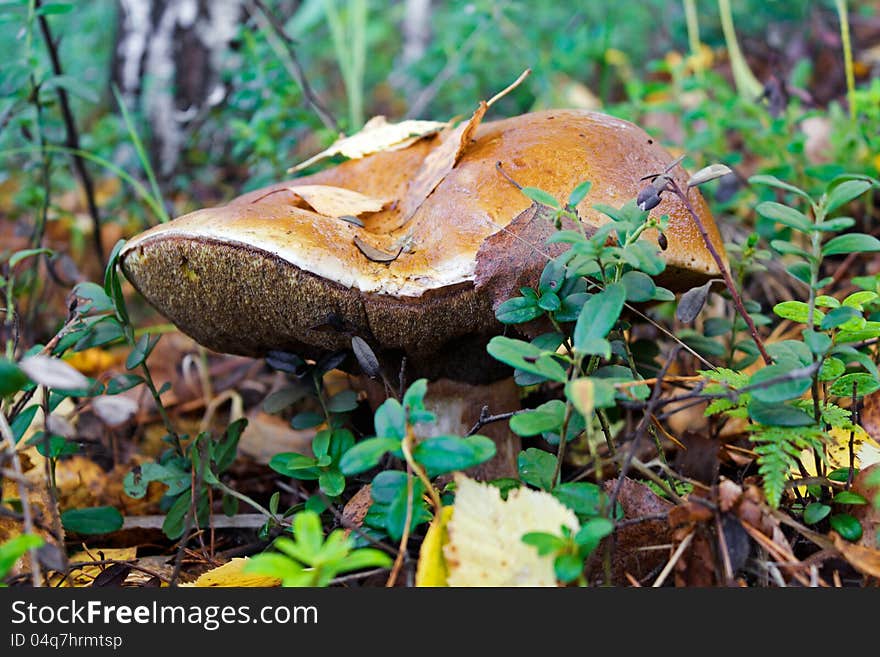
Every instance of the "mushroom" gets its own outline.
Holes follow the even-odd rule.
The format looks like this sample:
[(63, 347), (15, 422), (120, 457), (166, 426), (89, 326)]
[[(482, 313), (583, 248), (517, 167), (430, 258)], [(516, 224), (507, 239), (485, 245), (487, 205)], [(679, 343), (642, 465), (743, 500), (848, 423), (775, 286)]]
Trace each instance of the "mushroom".
[[(152, 305), (202, 345), (217, 351), (258, 357), (276, 349), (314, 358), (327, 351), (350, 348), (352, 336), (362, 337), (385, 364), (406, 357), (406, 377), (455, 382), (431, 386), (428, 399), (437, 407), (447, 404), (442, 398), (481, 400), (480, 391), (465, 387), (492, 383), (509, 377), (509, 370), (486, 353), (487, 341), (504, 330), (494, 317), (494, 308), (526, 284), (534, 285), (549, 255), (556, 253), (543, 242), (554, 230), (514, 184), (537, 187), (563, 200), (582, 180), (592, 181), (592, 191), (576, 209), (588, 230), (608, 220), (591, 206), (602, 203), (618, 207), (638, 196), (644, 175), (661, 172), (673, 161), (669, 154), (640, 128), (622, 120), (583, 110), (541, 111), (480, 125), (452, 168), (407, 217), (404, 208), (411, 208), (412, 181), (451, 132), (431, 135), (399, 150), (377, 152), (310, 175), (243, 195), (224, 206), (199, 210), (135, 236), (120, 253), (124, 274)], [(667, 193), (652, 213), (669, 215), (663, 284), (681, 290), (720, 274), (690, 215), (679, 199)], [(317, 186), (338, 187), (376, 201), (379, 209), (354, 216), (331, 216), (314, 211), (320, 206), (296, 191)], [(501, 447), (499, 455), (514, 472), (519, 443), (504, 429), (486, 427)], [(722, 242), (704, 200), (694, 188), (689, 195), (718, 252), (724, 254)], [(452, 422), (464, 434), (478, 418), (481, 403), (469, 403), (464, 416)], [(493, 413), (511, 410), (518, 404), (515, 386), (508, 382), (501, 406), (490, 406)], [(671, 174), (684, 189), (687, 177), (681, 168)]]

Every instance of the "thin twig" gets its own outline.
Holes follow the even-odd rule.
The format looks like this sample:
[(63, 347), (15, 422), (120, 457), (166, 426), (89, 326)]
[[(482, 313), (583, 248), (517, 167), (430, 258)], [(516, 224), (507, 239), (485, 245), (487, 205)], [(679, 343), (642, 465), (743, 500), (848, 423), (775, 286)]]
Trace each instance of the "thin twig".
[[(105, 256), (101, 235), (101, 219), (95, 196), (94, 183), (85, 165), (85, 161), (80, 155), (73, 153), (73, 159), (75, 168), (82, 183), (93, 228), (93, 240), (98, 258), (103, 267)], [(63, 86), (57, 85), (56, 90), (63, 121), (65, 126), (67, 147), (75, 151), (80, 151), (79, 135), (71, 108), (67, 91)], [(59, 76), (64, 75), (56, 44), (53, 39), (49, 25), (45, 15), (39, 15), (38, 20), (43, 38), (49, 57), (54, 75)], [(36, 7), (41, 6), (41, 0), (36, 0)]]
[(295, 41), (286, 32), (283, 26), (261, 0), (252, 0), (250, 4), (260, 12), (250, 11), (251, 15), (266, 28), (270, 28), (271, 32), (267, 31), (267, 35), (273, 33), (284, 44), (284, 52), (279, 52), (278, 44), (270, 37), (268, 41), (278, 55), (286, 54), (287, 58), (281, 57), (285, 68), (301, 89), (304, 101), (315, 113), (322, 122), (326, 128), (336, 133), (340, 132), (338, 123), (323, 104), (314, 92), (305, 74), (294, 47)]
[(683, 539), (658, 577), (655, 581), (652, 587), (657, 588), (661, 587), (663, 583), (693, 539), (696, 531), (692, 531)]
[(646, 431), (659, 399), (662, 388), (663, 379), (671, 365), (676, 358), (679, 348), (676, 346), (660, 372), (643, 416), (638, 425), (631, 441), (631, 445), (619, 474), (609, 501), (609, 508), (613, 510), (627, 473), (631, 466), (643, 435)]
[(687, 195), (672, 178), (668, 178), (668, 189), (677, 195), (682, 201), (694, 221), (707, 249), (710, 253), (724, 280), (726, 286), (732, 297), (735, 307), (746, 323), (750, 333), (763, 359), (767, 365), (773, 364), (773, 360), (767, 352), (762, 340), (752, 319), (746, 310), (740, 295), (723, 260), (708, 234), (707, 229), (691, 203)]
[(489, 406), (483, 406), (479, 417), (475, 424), (471, 428), (465, 436), (472, 436), (484, 426), (495, 422), (507, 420), (516, 415), (523, 412), (522, 410), (503, 413), (494, 415), (489, 415)]

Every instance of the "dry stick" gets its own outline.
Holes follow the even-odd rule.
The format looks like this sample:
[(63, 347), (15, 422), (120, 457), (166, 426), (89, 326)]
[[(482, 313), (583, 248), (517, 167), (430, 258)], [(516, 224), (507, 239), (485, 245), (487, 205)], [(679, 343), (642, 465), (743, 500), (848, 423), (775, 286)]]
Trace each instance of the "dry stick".
[(283, 64), (300, 88), (306, 103), (315, 112), (326, 128), (339, 134), (339, 124), (326, 108), (314, 92), (309, 83), (294, 48), (295, 40), (290, 37), (273, 13), (269, 10), (261, 0), (252, 0), (252, 4), (260, 13), (266, 23), (283, 43), (290, 62), (282, 60)]
[(663, 379), (672, 363), (676, 358), (679, 348), (675, 347), (665, 363), (657, 378), (657, 382), (654, 387), (643, 416), (635, 430), (630, 449), (622, 466), (609, 501), (608, 507), (612, 513), (627, 473), (631, 466), (642, 437), (646, 430), (651, 417), (659, 400)]
[(507, 420), (518, 414), (525, 412), (521, 410), (508, 412), (494, 415), (489, 415), (489, 407), (484, 405), (481, 410), (480, 416), (476, 422), (471, 428), (466, 435), (467, 436), (473, 435), (483, 427), (483, 426), (500, 421)]
[(385, 586), (388, 588), (394, 587), (398, 575), (403, 564), (409, 538), (414, 503), (413, 496), (413, 480), (412, 469), (407, 461), (407, 502), (405, 520), (403, 531), (400, 542), (392, 569)]
[[(24, 482), (24, 475), (11, 428), (4, 414), (0, 412), (0, 436), (8, 446), (7, 450), (16, 475), (17, 485), (21, 502), (24, 530), (28, 534), (34, 534), (34, 526), (32, 512), (27, 488)], [(32, 547), (29, 551), (31, 562), (31, 571), (33, 586), (39, 588), (42, 584), (42, 574), (37, 549)]]
[[(105, 261), (105, 256), (101, 236), (101, 219), (96, 200), (93, 181), (85, 165), (85, 161), (79, 153), (80, 149), (79, 136), (69, 101), (66, 89), (58, 84), (56, 91), (66, 133), (66, 146), (73, 151), (74, 166), (83, 185), (90, 216), (92, 221), (94, 246), (102, 267)], [(62, 76), (63, 72), (56, 44), (53, 40), (48, 21), (44, 15), (39, 15), (38, 20), (51, 63), (54, 75)], [(37, 0), (36, 7), (40, 7), (41, 1)]]
[(705, 245), (713, 258), (722, 275), (726, 286), (732, 297), (735, 307), (746, 323), (761, 355), (767, 365), (772, 364), (773, 360), (767, 352), (752, 319), (746, 310), (738, 291), (722, 258), (712, 242), (702, 221), (690, 202), (687, 196), (673, 179), (668, 178), (668, 188), (680, 198), (693, 219)]
[(693, 539), (696, 531), (692, 531), (683, 539), (658, 577), (652, 586), (653, 588), (657, 588), (661, 587), (663, 583)]
[(719, 546), (719, 550), (722, 556), (722, 561), (724, 569), (725, 583), (729, 585), (734, 582), (734, 575), (729, 550), (723, 528), (720, 513), (716, 511), (714, 515), (717, 537)]

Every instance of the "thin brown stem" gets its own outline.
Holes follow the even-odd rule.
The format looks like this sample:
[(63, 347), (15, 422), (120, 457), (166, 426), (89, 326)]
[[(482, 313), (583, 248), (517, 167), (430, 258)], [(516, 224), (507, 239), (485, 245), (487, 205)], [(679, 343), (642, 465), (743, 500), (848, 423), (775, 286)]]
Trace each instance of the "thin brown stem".
[(711, 239), (704, 224), (685, 193), (671, 177), (668, 182), (668, 189), (674, 193), (680, 198), (693, 219), (706, 247), (716, 264), (730, 293), (737, 311), (746, 323), (750, 333), (766, 365), (772, 364), (773, 360), (767, 352), (763, 342), (752, 319), (744, 307), (742, 299), (723, 259)]

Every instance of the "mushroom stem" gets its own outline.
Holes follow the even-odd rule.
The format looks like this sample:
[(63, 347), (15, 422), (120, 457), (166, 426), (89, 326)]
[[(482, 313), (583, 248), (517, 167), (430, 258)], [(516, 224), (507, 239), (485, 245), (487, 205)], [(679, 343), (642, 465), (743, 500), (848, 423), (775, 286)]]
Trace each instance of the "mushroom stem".
[[(436, 421), (432, 424), (415, 425), (408, 439), (414, 443), (429, 437), (444, 435), (453, 435), (463, 437), (478, 433), (491, 439), (496, 444), (496, 453), (493, 458), (467, 472), (471, 477), (483, 481), (499, 478), (517, 476), (517, 460), (521, 447), (521, 439), (510, 431), (507, 422), (496, 421), (484, 422), (483, 409), (488, 407), (492, 413), (491, 420), (510, 417), (521, 408), (518, 387), (511, 377), (488, 384), (471, 384), (445, 379), (429, 382), (425, 402), (425, 407), (436, 415)], [(386, 398), (384, 385), (362, 376), (360, 385), (366, 390), (371, 408), (375, 410)]]
[[(432, 425), (416, 425), (415, 430), (416, 439), (422, 439), (439, 435), (467, 436), (474, 425), (480, 420), (482, 409), (487, 405), (494, 414), (513, 412), (520, 409), (519, 389), (511, 377), (490, 384), (478, 385), (464, 383), (443, 379), (429, 383), (424, 405), (435, 414), (438, 420)], [(496, 454), (492, 459), (474, 469), (469, 474), (476, 479), (486, 481), (498, 478), (517, 476), (517, 460), (521, 447), (521, 439), (510, 431), (507, 422), (496, 422), (482, 426), (478, 432), (491, 439), (496, 444)]]

